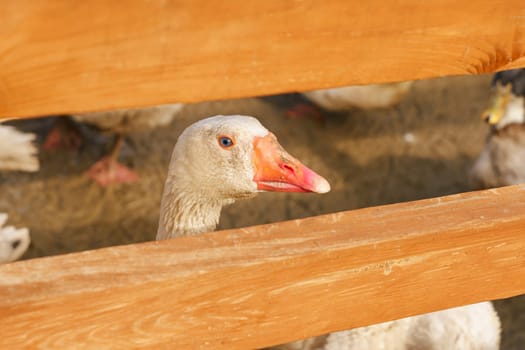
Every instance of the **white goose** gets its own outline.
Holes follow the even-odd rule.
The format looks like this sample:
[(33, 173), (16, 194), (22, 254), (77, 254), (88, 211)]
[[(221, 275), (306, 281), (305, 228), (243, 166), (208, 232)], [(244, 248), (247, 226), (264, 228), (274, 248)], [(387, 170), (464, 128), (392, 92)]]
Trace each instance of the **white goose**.
[(176, 115), (182, 108), (184, 104), (170, 104), (145, 108), (127, 109), (108, 111), (80, 114), (72, 116), (75, 121), (93, 125), (103, 131), (115, 134), (116, 138), (113, 147), (107, 156), (99, 160), (88, 170), (87, 175), (103, 187), (114, 183), (129, 183), (138, 180), (138, 175), (130, 169), (119, 163), (118, 160), (125, 136), (128, 133), (151, 129), (167, 125), (172, 122)]
[(380, 84), (374, 84), (355, 86), (350, 86), (335, 88), (316, 90), (302, 93), (309, 99), (319, 106), (330, 111), (342, 111), (355, 108), (360, 109), (370, 109), (387, 108), (396, 105), (401, 102), (405, 95), (409, 92), (413, 82), (408, 80), (407, 82)]
[(193, 235), (214, 230), (218, 223), (222, 207), (232, 203), (237, 199), (253, 197), (258, 192), (263, 191), (327, 193), (331, 188), (326, 180), (302, 164), (283, 149), (274, 135), (261, 125), (254, 117), (238, 116), (217, 116), (204, 119), (191, 125), (180, 135), (173, 151), (162, 199), (157, 239), (166, 239), (178, 236)]
[(26, 228), (17, 229), (12, 226), (4, 226), (8, 218), (8, 215), (4, 213), (0, 213), (0, 264), (7, 263), (19, 259), (28, 248), (30, 244), (30, 239), (29, 230)]
[(374, 325), (329, 334), (325, 336), (317, 337), (273, 347), (272, 350), (498, 350), (500, 343), (500, 323), (499, 318), (491, 302), (479, 303), (401, 319)]
[[(107, 155), (92, 165), (86, 175), (101, 186), (106, 186), (118, 183), (130, 183), (136, 181), (139, 177), (135, 172), (118, 162), (119, 155), (124, 141), (125, 135), (129, 133), (142, 131), (164, 126), (171, 123), (184, 104), (169, 104), (143, 108), (113, 110), (72, 115), (73, 120), (91, 125), (104, 132), (115, 135), (115, 142)], [(76, 150), (82, 144), (82, 136), (75, 124), (70, 119), (60, 118), (55, 124), (43, 144), (43, 149), (50, 151), (58, 149), (65, 149)]]
[[(19, 171), (33, 172), (39, 170), (39, 163), (36, 156), (37, 150), (33, 143), (36, 138), (34, 134), (20, 132), (13, 127), (0, 124), (0, 170)], [(4, 227), (8, 217), (6, 213), (0, 213), (0, 263), (5, 263), (13, 261), (19, 258), (26, 251), (30, 243), (29, 229), (25, 228), (17, 229), (11, 226)]]
[(312, 118), (323, 122), (325, 118), (319, 107), (326, 111), (337, 112), (341, 112), (356, 109), (361, 109), (365, 110), (374, 109), (379, 109), (392, 107), (400, 103), (404, 97), (410, 90), (413, 83), (411, 80), (407, 82), (350, 86), (334, 88), (315, 90), (301, 93), (308, 101), (296, 105), (286, 111), (286, 115), (291, 118)]
[(491, 126), (484, 148), (470, 171), (469, 178), (473, 187), (487, 188), (525, 183), (525, 69), (498, 72), (493, 79), (494, 90), (489, 108), (482, 114), (482, 118)]

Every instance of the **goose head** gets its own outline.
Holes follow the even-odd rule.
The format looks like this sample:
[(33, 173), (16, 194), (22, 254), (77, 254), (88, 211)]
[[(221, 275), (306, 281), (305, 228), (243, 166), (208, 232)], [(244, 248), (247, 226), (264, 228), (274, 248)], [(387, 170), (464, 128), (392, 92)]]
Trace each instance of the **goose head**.
[(249, 197), (260, 191), (301, 192), (327, 193), (330, 189), (330, 185), (324, 178), (314, 172), (284, 150), (273, 133), (269, 132), (255, 117), (238, 116), (217, 116), (204, 119), (188, 127), (180, 136), (173, 152), (170, 170), (184, 187), (213, 198), (222, 199)]
[(504, 85), (498, 82), (489, 103), (489, 107), (482, 113), (482, 119), (492, 127), (495, 129), (501, 129), (505, 126), (511, 124), (520, 124), (525, 122), (525, 100), (524, 96), (519, 96), (513, 93), (512, 85), (514, 85), (510, 82)]
[(254, 117), (237, 115), (233, 116), (217, 116), (204, 119), (189, 126), (180, 136), (173, 151), (162, 200), (157, 240), (176, 236), (201, 233), (213, 230), (218, 223), (221, 209), (224, 205), (233, 203), (236, 199), (252, 197), (259, 192), (267, 191), (288, 192), (304, 192), (325, 193), (330, 190), (330, 185), (325, 179), (307, 167), (283, 149), (275, 136)]

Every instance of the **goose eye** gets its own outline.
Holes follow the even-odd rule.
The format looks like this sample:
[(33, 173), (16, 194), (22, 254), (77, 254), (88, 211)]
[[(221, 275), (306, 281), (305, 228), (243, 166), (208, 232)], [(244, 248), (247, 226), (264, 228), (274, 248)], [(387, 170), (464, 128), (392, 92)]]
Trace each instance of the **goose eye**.
[(231, 147), (234, 145), (234, 141), (230, 137), (226, 136), (220, 136), (218, 139), (219, 144), (221, 147), (226, 149)]

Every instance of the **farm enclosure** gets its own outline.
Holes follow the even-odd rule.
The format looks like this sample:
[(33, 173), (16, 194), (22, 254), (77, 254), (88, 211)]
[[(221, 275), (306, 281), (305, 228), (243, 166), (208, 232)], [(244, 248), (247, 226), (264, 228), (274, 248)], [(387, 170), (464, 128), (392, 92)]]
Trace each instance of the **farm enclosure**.
[[(478, 93), (481, 95), (487, 90), (469, 89), (471, 86), (467, 80), (457, 83), (461, 87), (464, 83), (465, 89), (459, 89), (459, 95), (449, 94), (444, 87), (441, 93), (443, 100), (434, 104), (437, 110), (444, 105), (448, 107), (465, 108), (465, 114), (460, 114), (455, 108), (453, 118), (450, 113), (438, 113), (429, 117), (423, 111), (419, 100), (414, 100), (415, 103), (409, 107), (418, 111), (412, 121), (407, 121), (409, 125), (402, 125), (408, 113), (402, 114), (399, 109), (388, 112), (382, 116), (376, 112), (373, 118), (366, 117), (364, 113), (354, 113), (349, 119), (337, 119), (333, 123), (343, 123), (330, 129), (330, 123), (325, 131), (324, 139), (326, 142), (319, 142), (319, 128), (306, 122), (298, 123), (287, 120), (288, 129), (283, 125), (277, 126), (276, 130), (280, 130), (281, 139), (285, 138), (285, 133), (290, 133), (290, 136), (297, 136), (297, 151), (286, 143), (292, 152), (300, 156), (302, 152), (309, 153), (305, 145), (318, 150), (313, 152), (312, 160), (310, 164), (313, 167), (327, 163), (327, 169), (335, 173), (340, 165), (348, 161), (348, 169), (354, 172), (336, 176), (334, 181), (326, 174), (332, 180), (335, 189), (334, 193), (326, 197), (335, 206), (341, 205), (339, 208), (330, 207), (327, 210), (337, 210), (366, 206), (383, 202), (393, 202), (427, 196), (440, 195), (466, 189), (464, 178), (465, 167), (475, 152), (474, 148), (482, 146), (483, 126), (475, 122), (459, 122), (462, 118), (471, 118), (470, 108), (482, 108), (482, 106), (467, 103), (467, 93)], [(436, 76), (436, 75), (472, 73), (515, 67), (523, 65), (522, 55), (521, 33), (523, 33), (523, 24), (520, 21), (519, 3), (516, 3), (518, 11), (514, 10), (511, 17), (505, 15), (505, 6), (498, 7), (491, 2), (477, 3), (475, 12), (473, 8), (464, 8), (462, 13), (473, 13), (473, 17), (469, 17), (469, 22), (458, 24), (455, 32), (452, 31), (452, 41), (448, 41), (449, 37), (438, 33), (451, 33), (450, 28), (454, 26), (448, 23), (440, 27), (441, 32), (436, 29), (433, 46), (427, 43), (427, 47), (441, 46), (439, 51), (412, 51), (406, 57), (393, 54), (386, 55), (384, 59), (388, 62), (397, 62), (400, 66), (389, 66), (389, 69), (380, 74), (374, 71), (376, 65), (384, 67), (388, 65), (376, 63), (367, 66), (365, 63), (370, 62), (360, 56), (353, 61), (353, 71), (360, 73), (355, 75), (348, 73), (342, 79), (337, 68), (332, 75), (311, 75), (309, 71), (327, 71), (333, 66), (313, 58), (312, 61), (297, 65), (298, 69), (303, 69), (302, 74), (298, 72), (289, 72), (289, 70), (281, 69), (278, 73), (282, 75), (262, 78), (267, 71), (256, 71), (260, 65), (256, 65), (253, 70), (247, 70), (255, 75), (241, 75), (243, 80), (248, 76), (250, 84), (238, 84), (231, 80), (230, 84), (213, 85), (209, 91), (192, 88), (179, 89), (185, 82), (177, 79), (167, 79), (169, 76), (164, 76), (162, 82), (169, 82), (163, 85), (160, 80), (155, 81), (155, 94), (140, 94), (140, 91), (130, 90), (123, 92), (123, 85), (135, 87), (130, 80), (126, 80), (121, 86), (117, 84), (111, 87), (111, 99), (108, 99), (108, 90), (96, 90), (94, 87), (102, 86), (104, 80), (95, 75), (85, 75), (77, 82), (84, 94), (80, 94), (63, 82), (66, 80), (58, 79), (58, 84), (52, 85), (55, 88), (50, 92), (43, 87), (49, 85), (51, 81), (46, 78), (53, 76), (53, 70), (43, 69), (38, 71), (41, 75), (39, 81), (45, 83), (40, 87), (29, 84), (32, 87), (31, 94), (21, 93), (27, 85), (18, 83), (28, 83), (23, 80), (14, 82), (12, 78), (25, 71), (14, 69), (4, 75), (12, 89), (3, 94), (2, 114), (16, 116), (39, 114), (41, 113), (70, 112), (75, 110), (100, 109), (109, 107), (128, 107), (133, 103), (151, 103), (167, 102), (167, 94), (173, 94), (174, 99), (180, 96), (181, 99), (190, 101), (189, 95), (184, 97), (183, 93), (194, 94), (195, 101), (202, 98), (197, 93), (209, 94), (209, 98), (240, 96), (241, 92), (229, 87), (230, 85), (242, 90), (242, 94), (266, 93), (313, 87), (350, 84), (350, 83), (365, 83), (380, 80), (412, 79), (411, 78)], [(297, 199), (296, 204), (286, 205), (291, 199), (282, 201), (278, 197), (265, 197), (272, 203), (266, 205), (278, 208), (278, 202), (284, 210), (284, 215), (278, 219), (295, 216), (309, 215), (323, 211), (323, 208), (313, 202)], [(100, 192), (75, 175), (82, 162), (77, 163), (77, 167), (74, 166), (78, 160), (67, 155), (62, 155), (63, 159), (71, 165), (65, 169), (70, 171), (71, 179), (76, 180), (72, 187), (88, 190), (94, 203), (97, 199), (105, 205), (104, 209), (113, 206), (113, 201), (106, 201)], [(388, 169), (414, 169), (418, 163), (424, 167), (419, 169), (419, 176), (426, 168), (425, 181), (420, 183), (414, 182), (414, 178), (406, 175), (399, 177), (399, 183)], [(62, 252), (66, 250), (60, 247), (68, 243), (71, 238), (76, 239), (79, 235), (71, 234), (58, 228), (57, 230), (66, 236), (58, 239), (51, 233), (47, 235), (53, 240), (54, 253)], [(26, 181), (27, 186), (35, 186), (30, 192), (40, 191), (46, 193), (48, 188), (43, 186), (45, 182), (33, 181), (31, 176), (8, 178), (6, 184)], [(64, 175), (54, 175), (51, 161), (48, 174), (44, 169), (44, 180), (59, 187), (69, 183), (68, 180), (64, 181)], [(79, 206), (71, 208), (69, 222), (78, 225), (82, 218), (80, 214), (85, 206), (75, 202)], [(136, 231), (130, 229), (135, 228), (133, 219), (130, 225), (123, 212), (112, 221), (127, 228), (127, 232), (132, 232), (131, 237)], [(433, 141), (430, 148), (425, 149), (421, 142), (411, 146), (402, 136), (412, 133), (416, 140)], [(377, 144), (369, 143), (372, 138), (380, 141), (380, 145), (385, 145), (383, 151), (387, 149), (396, 149), (398, 153), (386, 157), (380, 153)], [(290, 62), (293, 62), (292, 58), (315, 52), (310, 45), (306, 51), (289, 53), (289, 56), (283, 56), (283, 52), (278, 53)], [(65, 66), (73, 69), (93, 68), (89, 62), (72, 60), (73, 66)], [(456, 145), (469, 137), (473, 138), (468, 147), (473, 147), (465, 152), (459, 151)], [(407, 38), (422, 38), (418, 31), (405, 31), (398, 34), (409, 44), (410, 40), (407, 39), (406, 34), (412, 34)], [(244, 112), (244, 106), (226, 103), (225, 107), (219, 107), (232, 112)], [(286, 123), (278, 119), (283, 116), (278, 113), (272, 116), (273, 122), (260, 115), (269, 127), (276, 128), (271, 123)], [(269, 105), (260, 101), (250, 100), (250, 102), (262, 109), (260, 113), (266, 115), (264, 110), (273, 111)], [(88, 246), (94, 247), (101, 244), (97, 235), (86, 235), (89, 241)], [(450, 172), (457, 174), (452, 182), (437, 182), (439, 185), (434, 186), (432, 183), (442, 177), (447, 181)], [(45, 198), (40, 202), (39, 209), (42, 211), (53, 206), (48, 204), (52, 198)], [(476, 52), (466, 50), (469, 46), (463, 43), (467, 40), (474, 40), (478, 49)], [(435, 135), (442, 125), (446, 125), (449, 122), (450, 139), (443, 136), (448, 133), (442, 129), (443, 134)], [(339, 132), (340, 141), (336, 147), (331, 147), (327, 141), (335, 138), (333, 135)], [(416, 61), (419, 64), (428, 63), (427, 68), (416, 71), (407, 68), (413, 67)], [(375, 170), (377, 175), (386, 172), (387, 176), (384, 178), (379, 177), (374, 183), (369, 176)], [(143, 151), (154, 150), (146, 138), (142, 139)], [(477, 61), (481, 56), (481, 62), (485, 62), (474, 67), (480, 67), (479, 69), (469, 70), (472, 66), (470, 60)], [(463, 26), (471, 28), (470, 37), (461, 37)], [(68, 208), (67, 202), (60, 202), (60, 194), (54, 207)], [(298, 82), (286, 78), (284, 74), (287, 73), (293, 76), (301, 76), (302, 80)], [(344, 201), (345, 198), (358, 198), (363, 202), (353, 204)], [(463, 107), (458, 103), (455, 106), (450, 103), (450, 99), (456, 98), (465, 103)], [(79, 225), (80, 229), (72, 232), (84, 232), (90, 227), (84, 223)], [(157, 157), (166, 157), (159, 162), (163, 168), (168, 155), (164, 153)], [(46, 218), (56, 224), (57, 220), (51, 220), (56, 212), (49, 212)], [(423, 151), (434, 152), (440, 156), (434, 159)], [(354, 175), (354, 172), (361, 173), (361, 186), (355, 182), (359, 178)], [(365, 155), (368, 153), (362, 150), (375, 151), (379, 154), (370, 155), (368, 160)], [(442, 52), (445, 57), (435, 58), (430, 61), (428, 58)], [(124, 68), (129, 66), (133, 67), (133, 62), (121, 61)], [(121, 193), (125, 199), (126, 189), (118, 189), (113, 193)], [(399, 18), (403, 10), (399, 7), (401, 12), (392, 13), (392, 18)], [(479, 34), (481, 29), (490, 28), (490, 34)], [(143, 191), (152, 191), (150, 186), (137, 187)], [(258, 85), (251, 84), (254, 81), (267, 81), (269, 83)], [(395, 192), (393, 189), (399, 190), (405, 186), (407, 193)], [(15, 201), (22, 198), (19, 194), (11, 194)], [(435, 90), (427, 87), (430, 90), (429, 96), (436, 96)], [(348, 187), (353, 190), (349, 193), (339, 190)], [(143, 204), (135, 201), (131, 204), (137, 208)], [(326, 11), (332, 14), (339, 9), (336, 7)], [(460, 128), (466, 128), (465, 133), (458, 136)], [(175, 137), (167, 130), (159, 131), (167, 134), (167, 136)], [(302, 23), (300, 18), (293, 18), (299, 26)], [(108, 226), (109, 223), (103, 222), (100, 224), (102, 228)], [(141, 238), (129, 237), (129, 241), (140, 240)], [(282, 14), (283, 9), (277, 6), (277, 13)], [(251, 62), (245, 56), (240, 62)], [(13, 59), (18, 57), (7, 55), (5, 59)], [(80, 156), (89, 159), (89, 152)], [(59, 57), (59, 54), (48, 56), (52, 59)], [(230, 207), (232, 213), (240, 207)], [(475, 145), (473, 139), (478, 138), (480, 142)], [(292, 27), (292, 35), (299, 27)], [(270, 60), (267, 67), (275, 67)], [(420, 84), (420, 89), (425, 89), (425, 83)], [(361, 142), (361, 148), (352, 142)], [(411, 62), (409, 57), (419, 57)], [(23, 217), (16, 211), (14, 216)], [(300, 207), (305, 207), (305, 211), (301, 213)], [(200, 85), (206, 78), (203, 74)], [(115, 240), (118, 237), (106, 234)], [(334, 159), (327, 157), (327, 154), (333, 155)], [(501, 12), (494, 12), (494, 6)], [(156, 172), (148, 167), (146, 171)], [(418, 47), (421, 42), (417, 42), (414, 47)], [(486, 87), (487, 80), (481, 84)], [(15, 50), (12, 52), (20, 54), (20, 51)], [(457, 301), (463, 300), (456, 295)], [(44, 160), (52, 158), (46, 155)], [(449, 17), (452, 24), (454, 17)], [(193, 112), (194, 117), (200, 114)], [(36, 251), (33, 251), (34, 254), (42, 254)], [(419, 9), (428, 13), (427, 9)], [(425, 31), (427, 35), (433, 31)], [(140, 77), (140, 73), (132, 76)], [(343, 7), (342, 2), (336, 2)], [(329, 57), (339, 57), (337, 54)], [(162, 170), (156, 170), (159, 175)], [(150, 212), (145, 211), (150, 218)], [(315, 5), (315, 1), (308, 4)], [(477, 23), (477, 27), (470, 24)], [(371, 39), (364, 37), (364, 41)], [(476, 44), (485, 43), (486, 46)], [(334, 46), (327, 46), (335, 50)], [(419, 99), (426, 95), (419, 95)], [(428, 6), (437, 6), (435, 3)], [(344, 124), (345, 128), (338, 127)], [(390, 147), (397, 144), (399, 147)], [(197, 106), (189, 108), (202, 108)], [(30, 45), (25, 49), (30, 50)], [(372, 3), (372, 7), (378, 5)], [(339, 52), (343, 53), (347, 48)], [(441, 64), (441, 58), (445, 64)], [(108, 81), (120, 81), (117, 79)], [(132, 159), (140, 159), (140, 156)], [(139, 95), (140, 101), (136, 100)], [(137, 164), (139, 170), (141, 165)], [(403, 184), (400, 189), (398, 185)], [(404, 70), (399, 67), (406, 67)], [(173, 138), (169, 141), (172, 144)], [(241, 11), (246, 11), (244, 7)], [(361, 66), (359, 62), (364, 62)], [(220, 102), (215, 107), (220, 106)], [(224, 222), (228, 224), (228, 219)], [(390, 76), (384, 74), (393, 74)], [(154, 152), (148, 154), (157, 154)]]

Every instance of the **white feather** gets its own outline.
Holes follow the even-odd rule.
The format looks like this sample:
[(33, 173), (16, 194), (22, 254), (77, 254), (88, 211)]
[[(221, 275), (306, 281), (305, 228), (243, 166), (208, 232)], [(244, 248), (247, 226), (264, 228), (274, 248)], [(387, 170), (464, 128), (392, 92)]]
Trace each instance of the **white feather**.
[(4, 213), (0, 213), (0, 263), (7, 263), (16, 260), (21, 257), (30, 245), (30, 239), (29, 230), (26, 228), (21, 228), (17, 229), (12, 226), (4, 226), (7, 220), (8, 215)]
[(33, 172), (39, 170), (39, 163), (37, 157), (37, 149), (33, 143), (36, 137), (34, 134), (20, 132), (13, 127), (0, 124), (0, 170), (15, 170)]

